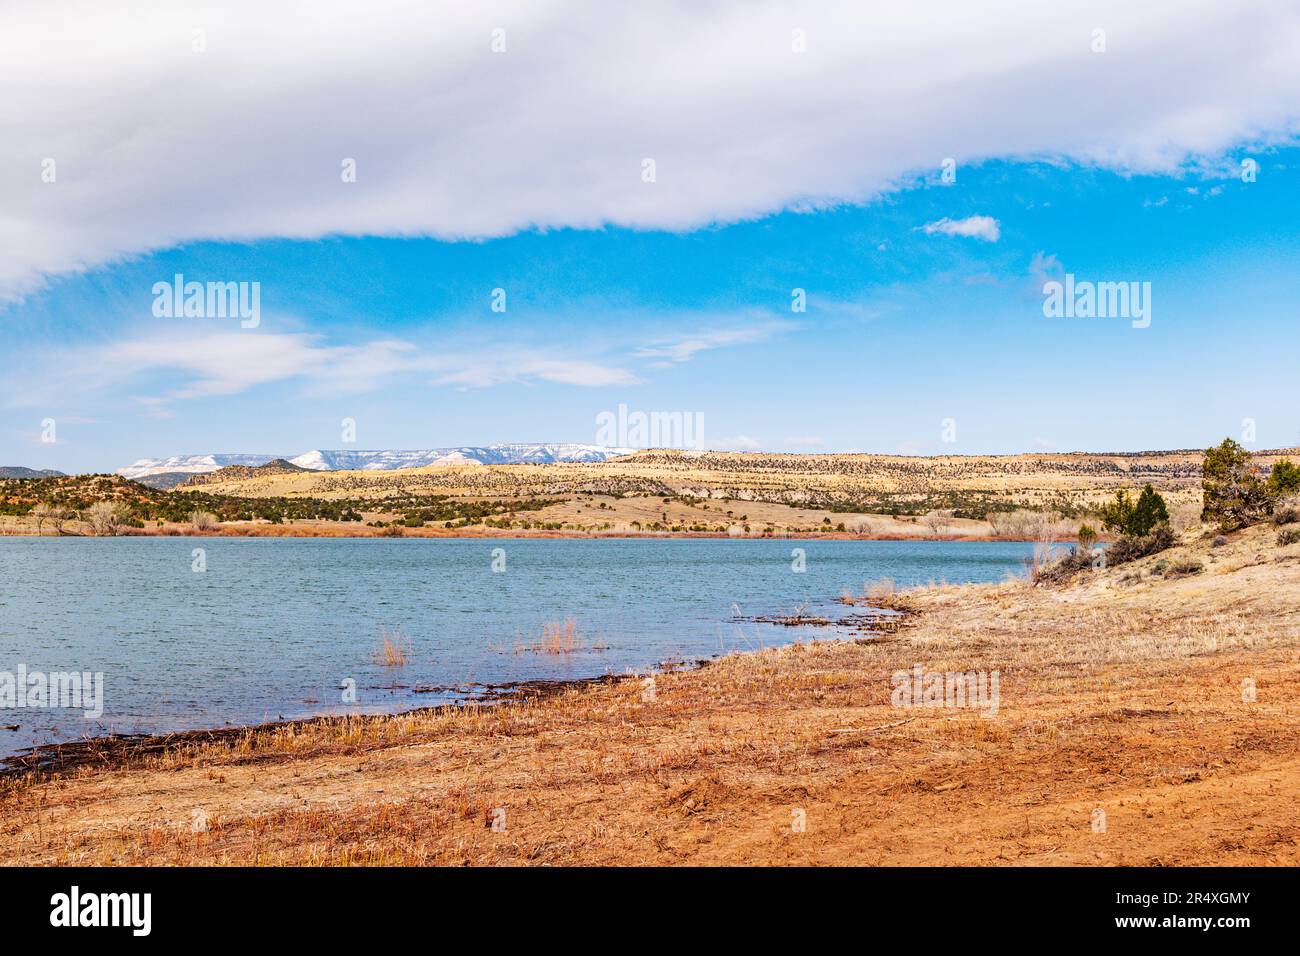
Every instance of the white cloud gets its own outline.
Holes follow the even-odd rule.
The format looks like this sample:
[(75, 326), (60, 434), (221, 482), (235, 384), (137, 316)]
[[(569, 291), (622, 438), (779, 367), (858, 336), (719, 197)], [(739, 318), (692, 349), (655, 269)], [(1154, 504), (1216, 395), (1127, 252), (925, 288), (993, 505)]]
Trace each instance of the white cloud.
[(641, 380), (626, 370), (588, 361), (539, 357), (526, 355), (489, 353), (480, 355), (467, 355), (441, 359), (435, 364), (448, 366), (447, 370), (434, 380), (440, 384), (452, 384), (467, 387), (485, 387), (511, 382), (538, 380), (560, 384), (590, 387), (638, 384)]
[[(33, 405), (76, 394), (118, 394), (128, 390), (153, 418), (169, 416), (169, 405), (179, 400), (238, 394), (262, 386), (294, 380), (313, 396), (350, 394), (375, 391), (407, 379), (478, 388), (510, 382), (544, 382), (591, 387), (638, 384), (639, 379), (624, 368), (540, 350), (495, 348), (455, 353), (429, 352), (406, 340), (384, 339), (349, 345), (329, 345), (317, 334), (232, 331), (228, 332), (145, 336), (46, 357), (40, 379), (44, 387), (12, 391), (6, 404), (17, 406)], [(32, 356), (32, 363), (42, 364), (41, 356)]]
[(956, 220), (945, 218), (925, 225), (921, 228), (928, 235), (940, 234), (950, 236), (981, 239), (990, 242), (997, 242), (1000, 237), (1000, 225), (996, 219), (988, 216), (976, 215), (964, 219)]
[(260, 334), (216, 333), (187, 337), (149, 337), (113, 344), (100, 351), (95, 361), (106, 377), (129, 381), (147, 372), (166, 369), (182, 373), (188, 380), (168, 393), (172, 399), (236, 394), (252, 387), (299, 376), (323, 369), (339, 356), (337, 351), (318, 347), (315, 336), (304, 334)]
[[(1063, 158), (1128, 170), (1169, 171), (1247, 140), (1277, 141), (1294, 135), (1300, 106), (1300, 9), (1267, 0), (1097, 0), (865, 3), (849, 0), (781, 4), (611, 3), (589, 0), (400, 3), (393, 0), (317, 0), (309, 6), (258, 2), (11, 0), (0, 9), (0, 210), (0, 295), (38, 286), (44, 277), (191, 240), (370, 234), (486, 238), (529, 228), (625, 226), (679, 229), (872, 198), (955, 157), (960, 167), (987, 157)], [(1103, 23), (1108, 52), (1090, 52), (1091, 31)], [(791, 53), (791, 29), (806, 31), (807, 52)], [(491, 52), (491, 30), (506, 29), (506, 53)], [(357, 162), (356, 183), (339, 178), (345, 157)], [(56, 160), (57, 182), (42, 182), (42, 161)], [(656, 182), (641, 179), (643, 158), (656, 161)], [(206, 52), (192, 52), (193, 30), (205, 29)]]

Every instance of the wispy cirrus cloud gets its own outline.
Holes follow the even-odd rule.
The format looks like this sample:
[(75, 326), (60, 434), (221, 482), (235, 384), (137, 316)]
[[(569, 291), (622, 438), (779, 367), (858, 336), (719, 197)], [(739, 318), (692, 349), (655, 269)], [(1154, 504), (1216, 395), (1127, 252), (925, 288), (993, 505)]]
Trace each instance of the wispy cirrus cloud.
[(324, 347), (319, 344), (320, 336), (308, 334), (243, 334), (232, 332), (190, 336), (152, 336), (115, 343), (98, 351), (100, 378), (124, 383), (151, 372), (166, 371), (177, 373), (185, 382), (170, 389), (165, 396), (173, 400), (235, 394), (256, 386), (314, 374), (327, 374), (330, 368), (345, 365), (354, 350)]
[(639, 379), (626, 369), (594, 359), (576, 357), (561, 350), (487, 348), (454, 352), (433, 351), (407, 340), (384, 338), (353, 344), (330, 344), (318, 333), (226, 332), (140, 336), (58, 355), (41, 379), (47, 387), (9, 393), (5, 401), (12, 406), (48, 403), (53, 397), (83, 394), (128, 395), (155, 417), (170, 416), (169, 406), (178, 401), (233, 395), (281, 383), (297, 383), (311, 397), (373, 392), (401, 382), (417, 381), (435, 385), (485, 387), (512, 382), (543, 382), (580, 387), (638, 384)]
[(514, 353), (466, 355), (436, 359), (434, 364), (447, 369), (434, 380), (438, 383), (472, 387), (486, 387), (512, 382), (542, 381), (557, 384), (585, 387), (597, 387), (639, 384), (641, 380), (626, 369), (590, 361)]
[(728, 328), (713, 328), (675, 338), (667, 339), (638, 349), (635, 353), (638, 358), (651, 359), (651, 367), (665, 367), (690, 361), (701, 352), (733, 346), (762, 342), (778, 334), (798, 328), (798, 324), (787, 320), (769, 319), (748, 325)]

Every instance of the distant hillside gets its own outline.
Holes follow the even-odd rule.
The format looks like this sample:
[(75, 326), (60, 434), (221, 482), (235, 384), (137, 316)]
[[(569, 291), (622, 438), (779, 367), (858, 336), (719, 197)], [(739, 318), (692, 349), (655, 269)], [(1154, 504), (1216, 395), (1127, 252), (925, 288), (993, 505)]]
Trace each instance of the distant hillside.
[(11, 479), (21, 479), (55, 477), (64, 477), (64, 473), (54, 470), (37, 470), (19, 466), (0, 466), (0, 478)]
[(283, 459), (274, 459), (264, 464), (255, 466), (241, 465), (230, 465), (212, 472), (189, 475), (174, 487), (192, 488), (224, 481), (238, 481), (272, 475), (291, 474), (303, 472), (308, 470)]
[(195, 475), (190, 472), (163, 472), (139, 477), (132, 480), (148, 487), (160, 490), (172, 490)]
[[(1120, 488), (1137, 489), (1149, 481), (1173, 502), (1190, 505), (1200, 500), (1202, 450), (1131, 453), (1046, 453), (1000, 456), (810, 455), (652, 450), (600, 462), (417, 468), (398, 470), (313, 471), (214, 484), (211, 491), (246, 497), (278, 496), (349, 499), (380, 499), (398, 495), (565, 498), (587, 494), (768, 502), (794, 506), (887, 513), (921, 513), (930, 508), (954, 508), (967, 515), (1015, 507), (1056, 509), (1065, 515), (1096, 507)], [(1299, 457), (1296, 449), (1256, 451), (1256, 464), (1265, 471), (1281, 456)]]
[(258, 467), (279, 460), (312, 471), (385, 471), (442, 465), (475, 464), (548, 464), (564, 462), (601, 462), (630, 453), (631, 449), (569, 443), (517, 443), (417, 450), (312, 450), (291, 458), (287, 456), (236, 454), (210, 454), (139, 460), (124, 468), (118, 469), (117, 474), (137, 480), (168, 474), (195, 474), (212, 473), (230, 466)]
[(477, 464), (486, 465), (531, 464), (550, 464), (568, 462), (597, 463), (630, 453), (632, 449), (568, 443), (517, 443), (408, 451), (311, 451), (292, 459), (293, 463), (314, 471), (387, 471), (443, 465)]
[[(1165, 497), (1171, 518), (1189, 528), (1201, 515), (1203, 452), (1190, 450), (1112, 454), (1046, 453), (1005, 456), (795, 455), (650, 450), (603, 461), (484, 465), (475, 462), (396, 470), (372, 469), (345, 471), (311, 469), (287, 460), (229, 466), (207, 475), (190, 475), (183, 486), (162, 491), (114, 474), (0, 479), (0, 518), (23, 533), (35, 533), (37, 504), (51, 504), (70, 516), (59, 533), (89, 533), (89, 506), (105, 499), (124, 505), (119, 524), (136, 532), (175, 533), (162, 525), (190, 525), (196, 512), (206, 512), (227, 523), (332, 522), (336, 531), (388, 534), (396, 522), (413, 531), (432, 525), (445, 532), (478, 524), (495, 530), (664, 531), (765, 533), (776, 531), (924, 535), (917, 519), (929, 515), (961, 522), (962, 535), (998, 534), (991, 519), (1019, 511), (1059, 520), (1091, 520), (1118, 489), (1136, 491), (1149, 482)], [(1266, 476), (1281, 458), (1300, 459), (1297, 448), (1254, 452), (1257, 473)]]

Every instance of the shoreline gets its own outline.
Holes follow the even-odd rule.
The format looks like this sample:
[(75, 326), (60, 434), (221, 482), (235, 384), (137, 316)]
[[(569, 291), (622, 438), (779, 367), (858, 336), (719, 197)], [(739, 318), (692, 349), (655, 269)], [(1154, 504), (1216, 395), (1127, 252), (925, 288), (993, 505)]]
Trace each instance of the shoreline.
[[(359, 719), (382, 720), (436, 714), (468, 707), (514, 706), (543, 699), (574, 690), (619, 683), (643, 681), (647, 675), (695, 672), (732, 656), (750, 654), (799, 642), (795, 640), (758, 650), (734, 649), (710, 658), (699, 657), (681, 661), (661, 661), (647, 667), (645, 673), (603, 674), (572, 678), (535, 678), (480, 685), (480, 690), (461, 693), (440, 703), (392, 710), (354, 711), (346, 713), (320, 713), (285, 719), (171, 731), (110, 734), (37, 744), (0, 758), (0, 780), (32, 772), (55, 773), (92, 764), (102, 768), (127, 766), (138, 758), (196, 744), (218, 743), (252, 735), (317, 728)], [(882, 599), (867, 610), (878, 612), (871, 631), (859, 630), (878, 640), (906, 626), (912, 613), (892, 600)], [(860, 627), (861, 622), (843, 622), (818, 618), (773, 618), (742, 618), (741, 620), (816, 631), (823, 627)], [(452, 691), (458, 688), (438, 687), (431, 691)], [(893, 616), (881, 618), (879, 611)]]
[[(454, 529), (419, 528), (405, 529), (403, 535), (385, 535), (382, 529), (373, 529), (373, 533), (356, 533), (356, 529), (283, 528), (257, 527), (244, 529), (226, 529), (221, 532), (202, 532), (175, 529), (134, 529), (114, 535), (68, 534), (23, 534), (0, 529), (0, 538), (119, 538), (138, 537), (227, 538), (331, 538), (359, 540), (373, 538), (396, 540), (405, 538), (460, 539), (503, 539), (528, 540), (565, 539), (589, 540), (607, 539), (624, 540), (647, 539), (781, 540), (848, 540), (910, 542), (1035, 543), (1039, 540), (1032, 537), (1010, 537), (983, 535), (917, 535), (861, 534), (847, 531), (750, 533), (738, 535), (718, 532), (688, 532), (542, 531), (462, 528)], [(1113, 541), (1113, 536), (1101, 533), (1096, 541)]]
[[(1300, 589), (1300, 544), (1280, 545), (1271, 525), (1232, 533), (1217, 547), (1204, 535), (1127, 564), (1084, 572), (1064, 587), (1019, 582), (920, 588), (902, 593), (898, 605), (914, 612), (901, 631), (861, 643), (813, 640), (723, 657), (700, 669), (570, 687), (500, 706), (450, 706), (392, 716), (362, 716), (239, 731), (218, 741), (191, 740), (107, 766), (88, 764), (51, 776), (24, 774), (0, 778), (0, 864), (189, 865), (1250, 865), (1300, 865), (1294, 794), (1300, 785), (1300, 621), (1293, 602)], [(1000, 673), (1000, 696), (990, 708), (898, 703), (893, 685), (915, 670)], [(1165, 573), (1192, 562), (1198, 572)]]
[[(111, 734), (36, 745), (0, 759), (0, 781), (32, 773), (53, 776), (89, 766), (105, 769), (123, 769), (142, 758), (196, 745), (217, 744), (255, 735), (318, 729), (360, 719), (382, 720), (432, 715), (469, 706), (479, 707), (509, 705), (556, 695), (569, 690), (640, 678), (627, 675), (602, 675), (588, 678), (560, 679), (536, 679), (483, 686), (484, 693), (457, 698), (437, 704), (391, 711), (357, 711), (341, 714), (320, 714), (288, 719), (168, 732)], [(706, 666), (713, 661), (700, 659), (681, 669)]]

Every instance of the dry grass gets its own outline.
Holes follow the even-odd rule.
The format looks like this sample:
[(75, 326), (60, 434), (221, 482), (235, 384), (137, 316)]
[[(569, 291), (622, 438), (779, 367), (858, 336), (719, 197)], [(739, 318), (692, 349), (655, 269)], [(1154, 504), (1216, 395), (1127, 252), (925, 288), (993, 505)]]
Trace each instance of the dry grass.
[(412, 656), (413, 651), (411, 639), (398, 629), (390, 634), (386, 629), (382, 635), (380, 643), (373, 655), (375, 663), (388, 667), (405, 667)]
[(888, 607), (895, 601), (897, 593), (894, 580), (890, 577), (886, 577), (874, 582), (870, 582), (864, 585), (864, 594), (868, 602), (881, 607)]
[(583, 647), (574, 619), (566, 619), (562, 622), (554, 621), (544, 623), (541, 638), (529, 644), (517, 644), (514, 651), (516, 654), (525, 653), (532, 653), (554, 655), (566, 655), (577, 651)]

